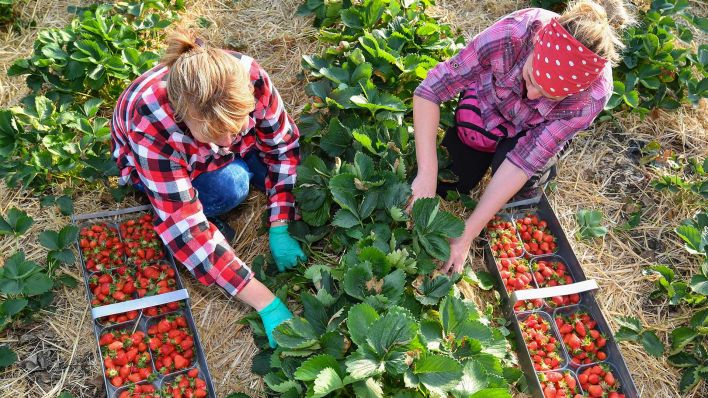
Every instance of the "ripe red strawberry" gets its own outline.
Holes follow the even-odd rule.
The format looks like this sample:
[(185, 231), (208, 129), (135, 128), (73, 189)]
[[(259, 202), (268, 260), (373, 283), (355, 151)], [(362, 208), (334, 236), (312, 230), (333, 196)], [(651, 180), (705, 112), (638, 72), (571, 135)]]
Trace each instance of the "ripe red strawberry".
[(546, 222), (539, 219), (537, 215), (528, 213), (525, 217), (516, 220), (516, 226), (522, 239), (524, 248), (529, 255), (541, 255), (554, 253), (557, 249), (557, 244), (554, 237), (548, 228)]
[(571, 362), (577, 365), (594, 363), (606, 359), (606, 353), (603, 348), (606, 346), (606, 340), (596, 328), (597, 325), (587, 312), (576, 312), (569, 316), (561, 315), (556, 316), (555, 321), (570, 357)]
[(156, 390), (155, 386), (151, 384), (135, 384), (128, 389), (121, 392), (118, 396), (118, 398), (159, 398), (160, 394)]
[(137, 219), (132, 219), (124, 221), (120, 226), (120, 232), (126, 247), (126, 254), (129, 261), (137, 265), (141, 265), (154, 262), (164, 258), (163, 244), (154, 229), (152, 214), (146, 214)]
[(103, 342), (112, 341), (109, 343), (101, 346), (101, 353), (106, 376), (116, 388), (127, 382), (137, 383), (150, 377), (152, 370), (150, 355), (147, 351), (147, 345), (134, 345), (134, 341), (144, 341), (145, 337), (144, 333), (138, 332), (132, 334), (128, 331), (115, 330), (106, 332), (99, 337), (99, 341)]
[[(517, 290), (534, 289), (533, 278), (530, 272), (528, 261), (522, 258), (504, 258), (497, 260), (497, 265), (505, 287), (509, 294)], [(519, 301), (515, 304), (514, 308), (517, 312), (541, 307), (543, 303), (543, 299), (539, 299), (526, 302)]]
[(189, 371), (185, 374), (181, 374), (163, 384), (162, 391), (163, 396), (168, 397), (207, 397), (207, 390), (206, 383), (203, 379), (199, 378), (199, 374), (198, 369), (194, 368)]
[(81, 228), (80, 235), (79, 244), (87, 270), (92, 272), (99, 271), (103, 271), (120, 267), (124, 265), (124, 248), (122, 243), (119, 238), (117, 229), (105, 223), (101, 223)]
[[(94, 307), (121, 302), (133, 299), (133, 294), (135, 290), (135, 280), (124, 265), (119, 268), (114, 270), (92, 275), (89, 279), (89, 287), (92, 294), (91, 304)], [(99, 322), (105, 325), (125, 322), (137, 318), (138, 311), (127, 312), (100, 318)]]
[(580, 393), (577, 383), (571, 372), (566, 370), (561, 372), (556, 371), (548, 372), (538, 372), (537, 375), (543, 393), (545, 398), (558, 398), (563, 397), (567, 398)]
[[(533, 274), (536, 281), (540, 287), (550, 287), (569, 284), (574, 282), (572, 276), (568, 273), (564, 262), (553, 260), (538, 260), (531, 263)], [(581, 297), (577, 294), (552, 297), (545, 301), (550, 307), (555, 308), (579, 303)]]
[(489, 238), (489, 244), (493, 254), (497, 258), (512, 258), (521, 256), (523, 253), (523, 249), (521, 243), (518, 238), (516, 231), (512, 222), (506, 220), (496, 215), (487, 225), (487, 231)]
[(552, 332), (549, 321), (538, 314), (533, 314), (524, 319), (520, 324), (523, 337), (530, 355), (534, 363), (534, 368), (539, 371), (558, 369), (564, 365), (560, 350), (560, 344)]
[(621, 387), (615, 378), (610, 367), (605, 364), (596, 365), (587, 367), (579, 373), (578, 378), (583, 389), (588, 393), (590, 397), (625, 398), (621, 391)]
[(180, 315), (167, 315), (164, 318), (148, 327), (149, 346), (154, 358), (155, 367), (160, 373), (165, 374), (171, 373), (177, 370), (189, 368), (193, 362), (195, 355), (194, 342), (193, 337), (184, 317)]

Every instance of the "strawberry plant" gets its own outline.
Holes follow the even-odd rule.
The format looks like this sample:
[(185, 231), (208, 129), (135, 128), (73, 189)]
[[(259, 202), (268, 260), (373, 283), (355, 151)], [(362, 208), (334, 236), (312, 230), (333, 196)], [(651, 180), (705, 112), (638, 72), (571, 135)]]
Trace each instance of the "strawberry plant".
[[(452, 30), (424, 13), (431, 1), (365, 0), (360, 2), (308, 0), (299, 11), (316, 15), (321, 41), (329, 46), (318, 55), (303, 56), (302, 66), (309, 82), (305, 90), (312, 99), (300, 117), (301, 147), (305, 157), (298, 169), (298, 180), (294, 191), (303, 219), (290, 224), (289, 231), (306, 247), (315, 263), (290, 275), (269, 278), (264, 261), (254, 263), (254, 270), (268, 285), (281, 287), (277, 294), (296, 300), (304, 308), (298, 316), (276, 328), (274, 335), (279, 348), (262, 352), (254, 360), (254, 371), (261, 374), (270, 391), (285, 397), (364, 396), (469, 396), (476, 393), (509, 397), (508, 386), (519, 378), (521, 373), (507, 366), (510, 359), (504, 334), (470, 302), (461, 299), (453, 286), (459, 277), (436, 274), (437, 261), (449, 257), (449, 240), (462, 234), (463, 222), (442, 209), (438, 198), (418, 199), (406, 213), (414, 154), (411, 113), (412, 92), (433, 65), (456, 52), (459, 43), (451, 38)], [(263, 327), (252, 318), (248, 320), (259, 342)], [(286, 279), (288, 287), (277, 286)]]
[(15, 3), (15, 0), (0, 0), (0, 26), (6, 25), (14, 20), (13, 4)]
[(658, 108), (669, 110), (677, 109), (685, 102), (696, 104), (703, 98), (708, 97), (708, 72), (706, 66), (708, 59), (708, 45), (704, 44), (694, 43), (694, 33), (687, 23), (704, 33), (708, 30), (708, 20), (704, 17), (691, 14), (689, 0), (653, 0), (648, 11), (640, 16), (640, 26), (630, 28), (625, 32), (624, 41), (626, 45), (622, 61), (613, 71), (615, 79), (614, 86), (614, 93), (605, 109), (626, 108), (642, 114), (647, 114), (651, 109)]
[(155, 47), (164, 30), (177, 17), (173, 10), (181, 7), (181, 1), (173, 5), (168, 1), (151, 0), (92, 5), (79, 11), (77, 17), (64, 29), (53, 28), (39, 32), (32, 56), (15, 61), (8, 71), (9, 76), (26, 75), (26, 83), (32, 92), (16, 107), (0, 110), (0, 176), (11, 186), (20, 185), (43, 189), (56, 181), (75, 180), (95, 181), (116, 173), (115, 165), (110, 159), (108, 117), (117, 98), (128, 83), (155, 64), (159, 58), (158, 54), (148, 50)]
[(120, 387), (127, 383), (135, 383), (145, 380), (150, 380), (152, 375), (152, 369), (151, 358), (148, 350), (147, 339), (144, 333), (140, 331), (132, 333), (120, 330), (114, 330), (103, 333), (99, 338), (99, 343), (105, 371), (105, 376), (114, 387)]

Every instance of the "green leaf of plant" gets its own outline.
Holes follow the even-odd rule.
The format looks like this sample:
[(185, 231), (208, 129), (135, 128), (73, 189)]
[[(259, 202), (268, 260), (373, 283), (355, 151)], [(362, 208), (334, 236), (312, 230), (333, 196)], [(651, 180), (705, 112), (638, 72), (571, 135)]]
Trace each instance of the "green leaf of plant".
[(0, 306), (0, 311), (10, 317), (15, 315), (23, 310), (28, 304), (28, 300), (23, 298), (18, 298), (14, 299), (6, 299)]
[(708, 279), (706, 276), (699, 274), (692, 276), (690, 283), (691, 290), (695, 293), (705, 296), (708, 296)]
[(318, 355), (308, 359), (295, 371), (294, 375), (297, 380), (306, 381), (312, 381), (316, 379), (322, 370), (328, 368), (335, 369), (339, 369), (339, 364), (333, 356), (329, 355)]
[(645, 350), (651, 355), (658, 358), (662, 356), (664, 352), (664, 346), (661, 341), (653, 331), (644, 331), (640, 337), (640, 341)]
[(66, 216), (73, 214), (73, 202), (70, 196), (66, 195), (62, 195), (64, 196), (61, 196), (56, 199), (56, 203), (61, 213)]
[(615, 339), (618, 341), (631, 341), (638, 342), (641, 334), (631, 329), (627, 328), (623, 326), (619, 328), (619, 329), (615, 334)]
[(351, 132), (341, 123), (339, 119), (335, 117), (330, 122), (326, 133), (320, 141), (320, 147), (329, 155), (333, 157), (339, 156), (347, 150), (351, 146), (352, 136)]
[(578, 234), (581, 239), (587, 239), (604, 236), (608, 232), (606, 227), (601, 225), (602, 221), (602, 212), (595, 210), (579, 209), (576, 215), (576, 218), (580, 228)]
[(274, 373), (269, 373), (264, 377), (264, 381), (268, 386), (269, 388), (276, 392), (281, 393), (286, 393), (292, 390), (302, 391), (299, 383), (293, 380), (289, 380)]
[(703, 243), (703, 239), (701, 231), (691, 225), (687, 225), (683, 224), (676, 228), (675, 231), (680, 238), (684, 240), (686, 250), (693, 254), (697, 254), (704, 253), (706, 249)]
[(380, 355), (387, 353), (394, 347), (408, 344), (416, 335), (419, 327), (416, 321), (407, 310), (399, 307), (392, 307), (389, 311), (374, 322), (369, 329), (367, 341), (371, 348)]
[(0, 368), (5, 368), (13, 364), (17, 361), (17, 356), (14, 351), (11, 350), (8, 346), (4, 345), (5, 346), (0, 347)]
[(637, 333), (641, 333), (643, 330), (641, 323), (637, 318), (626, 316), (622, 316), (616, 318), (617, 323), (621, 326), (631, 330)]
[(414, 362), (413, 372), (418, 378), (421, 383), (432, 392), (441, 394), (452, 389), (458, 384), (459, 380), (462, 376), (462, 365), (452, 358), (440, 355), (428, 354)]
[(350, 211), (346, 209), (339, 209), (335, 214), (331, 222), (332, 226), (337, 226), (341, 228), (348, 229), (353, 227), (359, 225), (361, 221), (357, 217), (357, 216)]
[(29, 296), (34, 296), (43, 294), (51, 290), (53, 286), (53, 282), (51, 278), (45, 274), (40, 272), (41, 273), (36, 273), (30, 276), (25, 280), (23, 289), (23, 293)]
[(698, 374), (698, 368), (692, 367), (694, 368), (687, 368), (683, 370), (680, 381), (679, 382), (679, 386), (681, 393), (685, 394), (692, 390), (698, 383), (701, 379)]
[(313, 348), (317, 348), (318, 344), (318, 336), (312, 326), (303, 318), (299, 317), (295, 317), (290, 320), (283, 323), (275, 329), (273, 334), (279, 346), (283, 348), (297, 350)]
[(698, 359), (694, 356), (686, 352), (680, 352), (678, 353), (667, 357), (667, 360), (672, 366), (681, 368), (692, 367), (698, 366), (700, 363)]
[(351, 307), (348, 313), (347, 320), (347, 328), (350, 334), (351, 341), (359, 346), (364, 345), (371, 325), (379, 318), (379, 316), (373, 307), (368, 304), (360, 303)]
[(25, 212), (12, 206), (6, 213), (5, 217), (0, 217), (0, 235), (7, 234), (14, 234), (15, 236), (19, 236), (25, 233), (35, 221)]
[(62, 248), (59, 244), (59, 234), (54, 231), (46, 230), (48, 231), (42, 231), (39, 235), (39, 241), (41, 245), (50, 250), (57, 250)]
[(699, 336), (698, 330), (688, 327), (681, 327), (674, 329), (671, 333), (671, 346), (672, 348), (671, 353), (674, 354), (679, 352), (684, 349), (684, 347), (692, 342), (695, 338)]
[(323, 397), (331, 392), (341, 389), (344, 385), (341, 378), (333, 368), (324, 368), (317, 376), (314, 382), (314, 391), (313, 398), (318, 398)]
[(368, 378), (368, 379), (357, 382), (353, 384), (353, 388), (357, 398), (385, 398), (384, 393), (381, 385), (376, 380), (372, 378)]

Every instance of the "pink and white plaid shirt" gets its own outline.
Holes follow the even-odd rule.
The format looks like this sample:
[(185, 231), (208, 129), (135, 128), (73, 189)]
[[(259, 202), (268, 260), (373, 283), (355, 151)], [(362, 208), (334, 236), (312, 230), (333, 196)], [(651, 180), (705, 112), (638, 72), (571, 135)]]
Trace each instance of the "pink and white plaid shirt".
[(559, 101), (544, 98), (529, 100), (525, 94), (525, 84), (522, 75), (523, 65), (533, 49), (533, 39), (539, 29), (558, 14), (543, 9), (531, 8), (517, 11), (504, 17), (474, 37), (469, 44), (456, 55), (433, 68), (415, 91), (416, 95), (438, 104), (452, 99), (467, 88), (476, 88), (484, 128), (489, 132), (499, 126), (506, 127), (511, 138), (524, 130), (528, 132), (519, 140), (515, 148), (507, 154), (507, 158), (530, 178), (545, 167), (577, 132), (587, 128), (601, 111), (609, 100), (613, 90), (612, 70), (610, 64), (606, 65), (600, 76), (587, 90)]

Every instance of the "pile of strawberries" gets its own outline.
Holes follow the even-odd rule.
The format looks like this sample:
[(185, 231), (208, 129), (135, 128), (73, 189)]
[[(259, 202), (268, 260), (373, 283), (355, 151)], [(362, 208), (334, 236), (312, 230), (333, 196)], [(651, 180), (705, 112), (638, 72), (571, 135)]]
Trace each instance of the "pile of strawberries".
[(578, 375), (579, 380), (582, 388), (588, 393), (589, 397), (600, 398), (623, 398), (626, 396), (621, 393), (620, 386), (618, 382), (615, 378), (610, 368), (606, 365), (596, 365), (587, 368)]
[(518, 239), (513, 223), (498, 216), (496, 216), (488, 223), (487, 228), (489, 239), (489, 244), (494, 256), (498, 258), (509, 258), (518, 257), (523, 254), (523, 248)]
[(132, 385), (118, 395), (118, 398), (161, 398), (161, 395), (157, 392), (155, 387), (151, 384), (135, 384), (137, 385)]
[[(497, 261), (497, 266), (500, 272), (506, 290), (510, 293), (517, 290), (533, 289), (532, 280), (533, 280), (528, 261), (522, 258), (503, 258)], [(523, 301), (518, 301), (513, 308), (517, 311), (522, 311), (541, 307), (543, 303), (542, 299), (536, 299), (529, 302)]]
[[(574, 283), (572, 276), (566, 272), (566, 267), (563, 262), (554, 260), (537, 260), (532, 265), (535, 279), (540, 287), (550, 287)], [(555, 308), (579, 303), (580, 299), (580, 294), (573, 294), (562, 296), (555, 296), (546, 300), (549, 306)]]
[(557, 248), (556, 239), (551, 233), (546, 221), (539, 219), (537, 215), (529, 214), (515, 222), (524, 245), (523, 246), (527, 253), (534, 255), (550, 254), (555, 252)]
[(163, 397), (168, 398), (195, 397), (207, 397), (207, 390), (206, 383), (203, 379), (199, 378), (199, 374), (198, 369), (194, 368), (189, 370), (186, 374), (179, 375), (172, 381), (163, 385), (162, 390)]
[(162, 259), (164, 256), (163, 246), (153, 226), (153, 218), (152, 214), (148, 213), (137, 219), (130, 219), (120, 224), (120, 231), (124, 241), (125, 251), (129, 261), (137, 265), (140, 265)]
[(131, 382), (136, 383), (140, 381), (148, 379), (152, 373), (152, 367), (144, 333), (139, 331), (132, 334), (126, 331), (110, 331), (101, 335), (99, 339), (103, 361), (105, 368), (105, 375), (112, 385), (116, 387), (120, 387), (125, 383)]
[(148, 327), (149, 347), (153, 355), (155, 367), (159, 373), (166, 374), (191, 367), (195, 356), (195, 352), (193, 337), (188, 327), (186, 319), (183, 315), (169, 315)]
[(597, 324), (588, 313), (580, 311), (572, 314), (569, 316), (557, 315), (555, 321), (569, 355), (571, 362), (577, 365), (594, 363), (606, 359), (607, 355), (603, 349), (606, 344), (606, 338), (596, 329)]
[(118, 235), (117, 229), (105, 223), (94, 224), (94, 225), (82, 228), (80, 232), (79, 245), (83, 254), (85, 265), (89, 272), (102, 271), (119, 267), (124, 265), (123, 255), (124, 253), (124, 247)]
[[(94, 274), (89, 278), (89, 285), (92, 295), (91, 305), (94, 307), (132, 300), (133, 296), (136, 291), (135, 279), (130, 274), (125, 265), (113, 271)], [(129, 311), (129, 312), (117, 314), (106, 317), (100, 318), (100, 321), (105, 324), (120, 323), (135, 319), (138, 315), (138, 311)]]
[[(138, 298), (171, 292), (175, 290), (177, 286), (175, 275), (175, 271), (167, 262), (161, 262), (153, 265), (145, 264), (137, 266), (136, 283)], [(172, 302), (161, 306), (149, 307), (144, 310), (145, 316), (156, 316), (177, 310), (180, 306), (180, 302)]]
[(536, 373), (540, 382), (542, 391), (545, 398), (568, 398), (572, 397), (577, 398), (582, 396), (579, 392), (577, 381), (569, 371), (564, 371), (560, 372), (554, 372)]
[(522, 335), (534, 364), (535, 370), (541, 371), (557, 369), (563, 366), (563, 360), (560, 349), (560, 343), (553, 335), (551, 328), (550, 322), (546, 320), (539, 314), (532, 314), (520, 323)]

